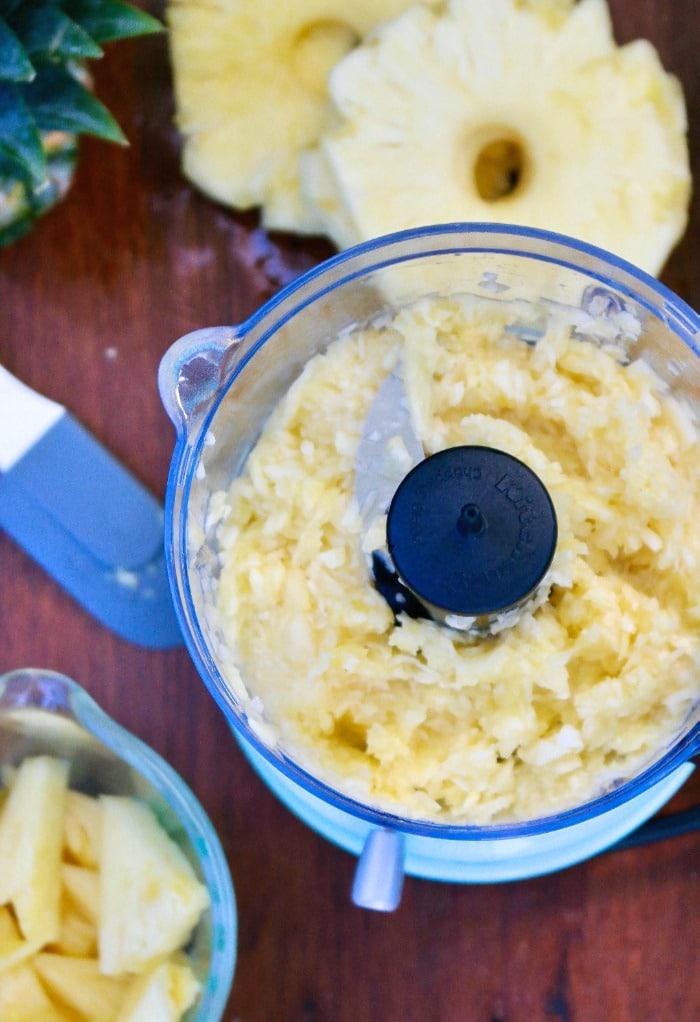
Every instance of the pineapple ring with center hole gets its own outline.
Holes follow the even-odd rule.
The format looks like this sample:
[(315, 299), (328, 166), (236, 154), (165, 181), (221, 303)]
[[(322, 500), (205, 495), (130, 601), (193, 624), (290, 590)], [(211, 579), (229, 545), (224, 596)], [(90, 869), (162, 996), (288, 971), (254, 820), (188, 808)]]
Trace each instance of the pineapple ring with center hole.
[(642, 39), (617, 47), (606, 0), (582, 0), (568, 9), (513, 0), (450, 0), (443, 6), (416, 5), (380, 27), (334, 67), (329, 79), (331, 109), (317, 145), (302, 154), (299, 167), (303, 198), (337, 248), (346, 248), (379, 236), (424, 225), (489, 220), (552, 230), (606, 249), (657, 275), (686, 228), (691, 181), (684, 96), (677, 78), (665, 71), (652, 44)]
[(524, 144), (515, 132), (510, 132), (505, 128), (498, 136), (481, 147), (474, 161), (473, 170), (474, 185), (480, 198), (487, 202), (497, 202), (511, 197), (526, 188), (528, 179), (531, 173), (531, 162)]
[(166, 9), (178, 128), (182, 139), (182, 169), (185, 176), (212, 199), (235, 209), (261, 208), (262, 225), (268, 229), (320, 235), (322, 227), (315, 212), (302, 199), (298, 168), (299, 152), (317, 141), (328, 107), (327, 80), (330, 72), (374, 27), (408, 8), (414, 0), (295, 0), (289, 4), (273, 0), (232, 0), (205, 5), (198, 0), (168, 0)]
[(341, 20), (329, 19), (320, 19), (310, 23), (298, 31), (291, 44), (291, 63), (299, 80), (311, 92), (325, 99), (326, 93), (326, 81), (332, 67), (360, 42), (360, 36), (352, 26)]

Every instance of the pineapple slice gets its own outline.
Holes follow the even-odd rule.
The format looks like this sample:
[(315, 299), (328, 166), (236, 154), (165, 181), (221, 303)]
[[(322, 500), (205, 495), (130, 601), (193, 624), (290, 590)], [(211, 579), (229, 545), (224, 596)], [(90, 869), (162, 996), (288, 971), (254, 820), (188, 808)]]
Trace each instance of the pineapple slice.
[(14, 915), (8, 906), (0, 906), (0, 973), (32, 955), (42, 945), (36, 941), (32, 942), (25, 939), (18, 928)]
[(60, 872), (63, 891), (69, 900), (87, 921), (97, 926), (100, 915), (100, 879), (98, 871), (63, 862), (60, 868)]
[(97, 868), (99, 861), (99, 847), (101, 820), (99, 803), (97, 799), (77, 791), (70, 790), (67, 796), (64, 826), (64, 858), (74, 861), (78, 865), (90, 868)]
[(119, 1010), (131, 981), (130, 977), (108, 977), (100, 973), (97, 960), (93, 958), (70, 957), (43, 951), (34, 958), (33, 963), (35, 970), (54, 1002), (83, 1019), (88, 1020), (113, 1018)]
[(103, 796), (100, 871), (100, 912), (98, 934), (100, 966), (105, 975), (114, 975), (125, 971), (144, 972), (157, 960), (184, 946), (209, 902), (208, 890), (198, 880), (191, 865), (181, 850), (162, 828), (149, 808), (133, 799), (115, 796)]
[[(0, 789), (0, 886), (5, 900), (0, 905), (0, 1022), (114, 1022), (129, 991), (128, 1019), (179, 1020), (195, 1000), (201, 988), (185, 955), (173, 952), (185, 944), (210, 898), (183, 854), (145, 806), (128, 797), (106, 796), (98, 800), (67, 789), (68, 764), (50, 757), (35, 757), (1, 773), (7, 789)], [(103, 972), (101, 956), (114, 967)], [(147, 976), (133, 976), (149, 968)], [(103, 831), (108, 852), (103, 852)]]
[(147, 973), (137, 978), (130, 989), (114, 1022), (177, 1022), (194, 1002), (201, 988), (190, 966), (185, 962), (170, 961), (159, 965)]
[(183, 138), (183, 172), (205, 193), (224, 204), (243, 209), (262, 204), (265, 227), (316, 234), (320, 227), (313, 210), (306, 209), (301, 198), (297, 169), (299, 150), (315, 142), (327, 103), (326, 80), (330, 68), (379, 22), (392, 17), (409, 6), (412, 0), (298, 0), (282, 3), (277, 0), (212, 0), (206, 4), (193, 0), (170, 0), (167, 11), (178, 125)]
[(0, 1019), (4, 1022), (70, 1022), (67, 1016), (54, 1005), (31, 965), (23, 963), (0, 974)]
[(57, 939), (60, 928), (59, 908), (61, 892), (60, 869), (64, 812), (68, 781), (68, 764), (45, 755), (25, 759), (18, 769), (0, 817), (0, 905), (12, 905), (21, 934), (28, 942), (37, 945)]
[(686, 110), (679, 81), (665, 72), (653, 47), (645, 39), (617, 48), (605, 0), (582, 0), (574, 6), (529, 0), (449, 0), (440, 10), (418, 5), (377, 30), (372, 38), (341, 60), (328, 78), (332, 106), (317, 146), (301, 157), (300, 180), (308, 204), (315, 207), (329, 237), (341, 248), (384, 233), (429, 224), (463, 221), (489, 221), (545, 228), (577, 237), (616, 253), (656, 275), (686, 228), (691, 180), (686, 136)]
[(97, 933), (96, 926), (84, 917), (74, 906), (69, 898), (63, 898), (61, 908), (61, 925), (58, 937), (55, 941), (45, 946), (47, 950), (59, 954), (78, 957), (97, 957)]

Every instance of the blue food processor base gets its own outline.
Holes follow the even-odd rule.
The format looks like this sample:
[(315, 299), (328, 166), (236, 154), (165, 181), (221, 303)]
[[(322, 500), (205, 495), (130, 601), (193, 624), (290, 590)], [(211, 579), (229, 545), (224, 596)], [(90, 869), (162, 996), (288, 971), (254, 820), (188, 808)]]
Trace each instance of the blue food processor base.
[[(543, 833), (504, 839), (481, 839), (470, 841), (405, 834), (405, 874), (426, 879), (460, 883), (491, 883), (527, 879), (566, 868), (593, 856), (624, 838), (656, 813), (681, 787), (693, 771), (693, 764), (685, 763), (655, 785), (621, 805), (577, 824)], [(375, 825), (332, 806), (292, 781), (236, 734), (239, 746), (257, 774), (289, 810), (316, 832), (345, 850), (359, 856), (370, 834), (378, 829)]]

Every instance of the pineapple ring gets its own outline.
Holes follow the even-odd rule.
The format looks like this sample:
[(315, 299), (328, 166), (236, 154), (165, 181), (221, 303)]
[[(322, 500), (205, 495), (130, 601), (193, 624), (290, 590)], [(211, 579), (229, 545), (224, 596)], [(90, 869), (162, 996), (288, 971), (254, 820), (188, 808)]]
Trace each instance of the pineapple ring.
[(551, 4), (519, 0), (450, 0), (440, 11), (417, 5), (377, 31), (370, 44), (360, 45), (332, 70), (329, 85), (333, 112), (317, 146), (300, 157), (302, 189), (309, 206), (317, 210), (327, 235), (341, 248), (392, 231), (434, 223), (489, 221), (547, 228), (602, 246), (656, 275), (685, 229), (691, 180), (687, 147), (685, 106), (680, 83), (663, 69), (655, 50), (644, 39), (617, 48), (605, 0), (585, 0), (556, 14)]
[(511, 195), (524, 188), (531, 170), (526, 143), (512, 130), (505, 128), (496, 128), (489, 131), (489, 140), (484, 142), (473, 160), (474, 183), (479, 196), (485, 201), (497, 201)]
[(183, 139), (182, 167), (187, 177), (213, 199), (238, 209), (262, 206), (265, 227), (316, 234), (322, 230), (314, 212), (302, 202), (297, 167), (299, 152), (316, 141), (328, 102), (326, 83), (329, 70), (381, 20), (391, 18), (408, 7), (412, 0), (296, 0), (280, 4), (280, 0), (215, 0), (204, 5), (197, 0), (169, 0), (167, 13), (178, 127)]
[(324, 104), (327, 98), (326, 82), (331, 69), (344, 56), (360, 42), (360, 36), (352, 27), (343, 21), (330, 19), (321, 19), (302, 27), (291, 41), (292, 66), (301, 83), (310, 91), (320, 95)]

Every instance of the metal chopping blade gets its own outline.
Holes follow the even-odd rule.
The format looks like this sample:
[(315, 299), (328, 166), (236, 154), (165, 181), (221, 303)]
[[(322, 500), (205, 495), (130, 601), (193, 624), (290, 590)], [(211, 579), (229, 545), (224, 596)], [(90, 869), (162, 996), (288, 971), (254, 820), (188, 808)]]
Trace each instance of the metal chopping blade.
[(355, 494), (362, 519), (364, 537), (379, 516), (386, 514), (392, 499), (400, 483), (410, 470), (424, 458), (423, 446), (414, 428), (404, 384), (401, 361), (399, 362), (381, 384), (372, 402), (365, 422), (356, 460)]

